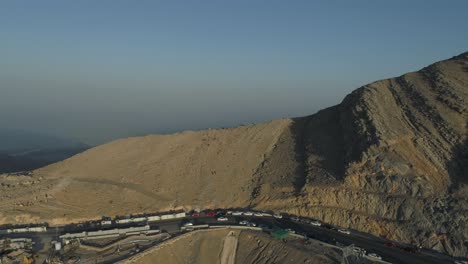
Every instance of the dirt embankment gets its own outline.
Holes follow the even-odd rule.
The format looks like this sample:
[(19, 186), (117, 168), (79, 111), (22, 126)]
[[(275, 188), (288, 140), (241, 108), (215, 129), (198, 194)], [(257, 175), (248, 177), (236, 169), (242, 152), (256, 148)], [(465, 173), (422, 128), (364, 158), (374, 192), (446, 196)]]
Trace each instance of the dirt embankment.
[(227, 229), (219, 230), (197, 231), (183, 236), (174, 241), (169, 241), (162, 245), (134, 257), (124, 262), (126, 264), (140, 263), (144, 264), (148, 263), (187, 264), (217, 263), (221, 264), (276, 263), (324, 263), (322, 264), (340, 263), (341, 257), (341, 251), (336, 249), (321, 246), (317, 244), (305, 245), (301, 244), (299, 240), (292, 239), (285, 242), (276, 240), (272, 237), (264, 233), (251, 231), (231, 231)]

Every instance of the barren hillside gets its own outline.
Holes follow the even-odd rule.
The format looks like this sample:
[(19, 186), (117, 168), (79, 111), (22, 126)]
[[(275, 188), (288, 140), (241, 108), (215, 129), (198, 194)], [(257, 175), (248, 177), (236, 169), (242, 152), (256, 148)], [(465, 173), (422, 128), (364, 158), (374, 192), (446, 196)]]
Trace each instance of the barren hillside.
[(346, 97), (341, 104), (302, 118), (276, 120), (262, 124), (226, 129), (184, 132), (172, 135), (154, 135), (120, 140), (91, 149), (67, 160), (35, 171), (32, 176), (2, 177), (0, 217), (2, 222), (44, 220), (55, 223), (112, 215), (155, 211), (176, 208), (217, 207), (251, 207), (292, 213), (317, 218), (327, 222), (437, 249), (455, 255), (468, 255), (466, 242), (468, 237), (467, 219), (468, 145), (467, 141), (468, 105), (468, 52), (451, 59), (436, 63), (417, 72), (363, 86)]

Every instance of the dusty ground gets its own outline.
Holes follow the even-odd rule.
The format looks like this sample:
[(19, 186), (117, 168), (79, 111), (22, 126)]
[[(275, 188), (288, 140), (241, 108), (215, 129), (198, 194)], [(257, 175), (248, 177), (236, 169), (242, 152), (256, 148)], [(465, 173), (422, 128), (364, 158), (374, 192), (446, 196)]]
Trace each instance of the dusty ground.
[(347, 227), (461, 256), (468, 256), (465, 242), (468, 238), (466, 215), (468, 208), (468, 129), (468, 52), (452, 59), (440, 62), (413, 73), (363, 86), (346, 97), (341, 104), (303, 118), (275, 120), (265, 123), (228, 129), (183, 132), (171, 135), (155, 135), (118, 140), (86, 151), (62, 162), (37, 170), (30, 176), (0, 176), (0, 223), (47, 221), (54, 224), (118, 215), (185, 208), (230, 207), (248, 207), (285, 212), (316, 218), (332, 224)]
[[(248, 231), (212, 230), (191, 233), (173, 242), (168, 241), (166, 246), (155, 248), (134, 257), (124, 262), (126, 264), (140, 263), (139, 264), (165, 263), (169, 264), (226, 263), (238, 264), (261, 263), (340, 263), (341, 259), (341, 251), (321, 246), (317, 244), (303, 245), (297, 240), (293, 239), (283, 242), (274, 240), (271, 236), (260, 232)], [(230, 235), (231, 231), (235, 234)]]
[(314, 242), (308, 245), (302, 244), (301, 240), (293, 239), (286, 239), (286, 241), (280, 241), (273, 239), (267, 234), (256, 232), (249, 232), (242, 231), (239, 237), (239, 244), (236, 259), (236, 264), (249, 264), (292, 263), (317, 264), (341, 263), (342, 254), (341, 250), (322, 246)]
[(222, 250), (223, 250), (223, 241), (229, 233), (229, 230), (212, 230), (208, 231), (200, 231), (189, 233), (175, 239), (170, 240), (161, 245), (140, 254), (124, 262), (126, 264), (134, 263), (145, 264), (161, 263), (174, 264), (197, 263), (219, 263)]

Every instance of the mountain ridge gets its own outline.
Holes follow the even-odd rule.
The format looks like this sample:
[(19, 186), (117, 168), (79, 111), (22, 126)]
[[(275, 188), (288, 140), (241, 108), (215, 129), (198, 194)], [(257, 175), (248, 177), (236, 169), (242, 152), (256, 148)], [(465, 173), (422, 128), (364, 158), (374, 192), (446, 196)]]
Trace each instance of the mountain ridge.
[[(458, 256), (467, 256), (466, 243), (468, 236), (465, 213), (468, 209), (468, 188), (466, 184), (467, 159), (468, 83), (468, 51), (450, 59), (435, 63), (418, 71), (364, 85), (345, 97), (341, 103), (305, 117), (275, 120), (255, 125), (200, 131), (187, 131), (170, 135), (152, 135), (119, 140), (93, 148), (64, 161), (36, 170), (30, 178), (35, 183), (27, 188), (19, 183), (1, 194), (6, 203), (21, 205), (21, 212), (5, 207), (0, 211), (0, 221), (24, 219), (60, 223), (109, 215), (139, 213), (178, 208), (188, 209), (210, 207), (250, 207), (260, 210), (273, 210), (316, 218), (328, 223), (372, 233), (392, 239), (420, 245)], [(12, 182), (25, 179), (8, 178)]]

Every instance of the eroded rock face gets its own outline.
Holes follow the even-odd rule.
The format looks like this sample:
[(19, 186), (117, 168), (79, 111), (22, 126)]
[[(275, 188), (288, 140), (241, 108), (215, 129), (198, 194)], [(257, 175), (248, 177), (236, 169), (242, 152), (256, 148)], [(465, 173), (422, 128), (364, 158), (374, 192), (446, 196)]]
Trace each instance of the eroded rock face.
[[(316, 218), (332, 224), (352, 228), (397, 240), (421, 245), (459, 256), (468, 256), (466, 241), (468, 237), (467, 217), (468, 205), (468, 145), (467, 134), (468, 112), (468, 52), (451, 59), (436, 63), (417, 72), (363, 86), (346, 97), (341, 104), (302, 118), (275, 120), (267, 123), (228, 129), (183, 132), (172, 135), (157, 135), (120, 140), (91, 149), (67, 160), (35, 171), (28, 179), (31, 184), (20, 184), (21, 179), (0, 179), (1, 194), (3, 206), (0, 210), (0, 223), (29, 219), (59, 223), (117, 215), (182, 208), (231, 207), (250, 207), (284, 212)], [(24, 205), (18, 210), (17, 204)]]
[(348, 226), (390, 238), (434, 248), (456, 255), (467, 255), (467, 215), (468, 205), (466, 184), (468, 180), (467, 166), (468, 80), (468, 52), (448, 60), (436, 63), (418, 72), (410, 73), (396, 78), (380, 81), (361, 87), (346, 97), (340, 105), (326, 109), (312, 116), (296, 119), (293, 139), (301, 146), (298, 159), (299, 177), (303, 177), (301, 188), (302, 196), (296, 199), (290, 198), (296, 206), (289, 210), (294, 213), (313, 217), (342, 226)]

